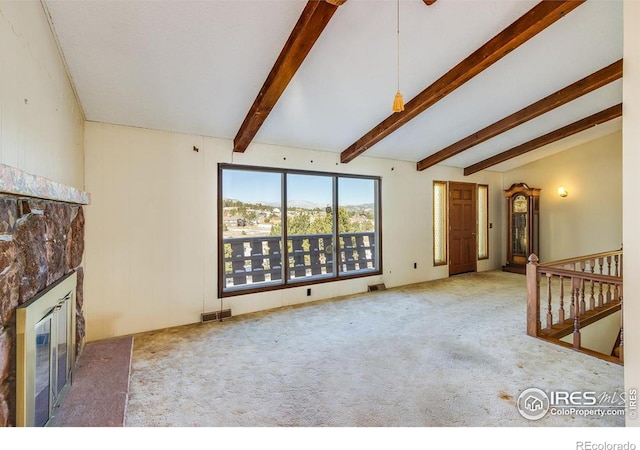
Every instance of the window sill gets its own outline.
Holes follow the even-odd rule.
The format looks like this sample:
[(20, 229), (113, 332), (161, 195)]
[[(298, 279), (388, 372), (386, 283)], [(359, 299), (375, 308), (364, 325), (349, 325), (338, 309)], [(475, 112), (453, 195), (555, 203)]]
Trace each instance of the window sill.
[(320, 277), (309, 279), (290, 280), (287, 284), (280, 283), (276, 284), (272, 283), (264, 284), (258, 287), (237, 287), (226, 290), (219, 293), (219, 298), (225, 298), (243, 295), (253, 294), (293, 288), (303, 286), (313, 285), (336, 282), (372, 276), (382, 275), (382, 270), (371, 269), (360, 271), (356, 273), (334, 277)]

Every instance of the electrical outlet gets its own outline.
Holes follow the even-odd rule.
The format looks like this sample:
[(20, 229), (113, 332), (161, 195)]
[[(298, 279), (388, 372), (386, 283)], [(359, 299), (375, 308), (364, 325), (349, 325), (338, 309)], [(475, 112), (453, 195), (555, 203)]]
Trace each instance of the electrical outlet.
[(307, 296), (311, 296), (311, 288), (307, 288)]
[(414, 262), (414, 269), (417, 269), (417, 262)]

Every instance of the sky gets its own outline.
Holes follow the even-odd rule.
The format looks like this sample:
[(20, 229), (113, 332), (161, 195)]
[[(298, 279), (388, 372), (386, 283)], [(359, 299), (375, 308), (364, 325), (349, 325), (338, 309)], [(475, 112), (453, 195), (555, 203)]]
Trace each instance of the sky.
[[(223, 197), (240, 200), (244, 202), (269, 204), (281, 202), (281, 173), (234, 170), (225, 170), (223, 174)], [(332, 203), (332, 193), (331, 189), (332, 183), (330, 176), (293, 174), (288, 174), (288, 200), (305, 201), (325, 205)], [(340, 177), (339, 182), (339, 204), (344, 205), (358, 205), (374, 202), (374, 181), (358, 178), (348, 178)]]

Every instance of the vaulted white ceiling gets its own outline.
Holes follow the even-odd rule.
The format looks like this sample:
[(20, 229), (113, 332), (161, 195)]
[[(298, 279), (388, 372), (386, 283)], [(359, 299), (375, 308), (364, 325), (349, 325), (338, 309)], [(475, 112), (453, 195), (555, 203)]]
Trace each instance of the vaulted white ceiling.
[[(52, 0), (45, 2), (87, 120), (233, 139), (306, 4), (306, 0), (112, 1), (74, 1)], [(397, 86), (396, 45), (396, 2), (392, 0), (350, 0), (340, 6), (253, 141), (340, 153), (389, 115)], [(418, 161), (488, 125), (622, 58), (622, 2), (618, 0), (589, 0), (365, 152), (366, 156)], [(400, 87), (405, 103), (538, 3), (530, 0), (439, 0), (429, 7), (421, 0), (400, 0)], [(622, 102), (622, 84), (620, 79), (441, 163), (458, 167), (467, 166), (614, 105)], [(622, 128), (617, 119), (492, 168), (504, 170)]]

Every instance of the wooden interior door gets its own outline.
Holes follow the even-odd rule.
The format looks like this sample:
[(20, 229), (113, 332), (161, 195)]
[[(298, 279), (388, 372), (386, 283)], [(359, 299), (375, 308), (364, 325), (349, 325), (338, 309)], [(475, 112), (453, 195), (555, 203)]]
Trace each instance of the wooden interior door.
[(476, 234), (477, 230), (476, 205), (476, 185), (471, 183), (449, 182), (449, 189), (449, 275), (477, 271), (477, 241)]

